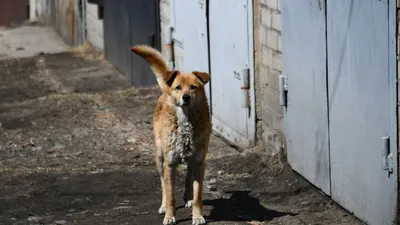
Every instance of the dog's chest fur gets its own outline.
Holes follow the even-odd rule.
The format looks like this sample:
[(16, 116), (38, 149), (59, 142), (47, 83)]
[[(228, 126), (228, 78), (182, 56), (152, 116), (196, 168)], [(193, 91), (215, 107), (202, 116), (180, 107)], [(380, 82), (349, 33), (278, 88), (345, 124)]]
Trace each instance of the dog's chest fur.
[(167, 153), (167, 159), (170, 164), (177, 164), (186, 162), (196, 158), (197, 154), (196, 155), (195, 142), (195, 132), (194, 125), (196, 121), (195, 115), (190, 113), (184, 112), (182, 108), (178, 107), (176, 111), (177, 123), (177, 129), (173, 130), (170, 135), (172, 150)]

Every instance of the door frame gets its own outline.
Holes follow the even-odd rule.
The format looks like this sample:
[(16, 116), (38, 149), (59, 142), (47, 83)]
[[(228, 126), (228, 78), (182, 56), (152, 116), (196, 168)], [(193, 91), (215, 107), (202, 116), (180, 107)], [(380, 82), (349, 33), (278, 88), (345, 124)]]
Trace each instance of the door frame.
[(397, 40), (397, 1), (393, 0), (394, 1), (388, 1), (389, 6), (389, 19), (388, 23), (389, 29), (389, 60), (388, 64), (389, 68), (389, 84), (390, 88), (389, 92), (390, 98), (390, 105), (389, 120), (394, 122), (390, 122), (389, 134), (391, 138), (390, 139), (390, 148), (393, 155), (393, 168), (394, 168), (392, 176), (396, 177), (392, 180), (395, 180), (394, 184), (391, 184), (391, 188), (390, 192), (393, 199), (395, 199), (392, 204), (391, 209), (393, 210), (392, 215), (398, 215), (393, 218), (393, 225), (395, 222), (399, 222), (397, 217), (400, 217), (399, 186), (399, 172), (398, 159), (399, 161), (398, 144), (399, 139), (398, 136), (398, 129), (399, 117), (398, 112), (399, 108), (397, 103), (398, 101), (398, 95), (397, 82), (398, 74), (397, 53), (398, 55)]

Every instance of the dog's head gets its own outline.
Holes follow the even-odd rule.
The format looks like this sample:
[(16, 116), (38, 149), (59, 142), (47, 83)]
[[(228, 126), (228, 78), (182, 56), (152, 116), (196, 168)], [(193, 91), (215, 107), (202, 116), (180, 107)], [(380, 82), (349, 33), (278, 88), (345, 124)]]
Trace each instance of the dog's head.
[(168, 93), (171, 97), (174, 104), (180, 107), (190, 107), (196, 104), (201, 100), (205, 98), (204, 85), (210, 80), (210, 75), (206, 73), (202, 72), (195, 71), (191, 73), (179, 73), (181, 72), (176, 70), (174, 71), (170, 71), (165, 79), (167, 84), (169, 87)]

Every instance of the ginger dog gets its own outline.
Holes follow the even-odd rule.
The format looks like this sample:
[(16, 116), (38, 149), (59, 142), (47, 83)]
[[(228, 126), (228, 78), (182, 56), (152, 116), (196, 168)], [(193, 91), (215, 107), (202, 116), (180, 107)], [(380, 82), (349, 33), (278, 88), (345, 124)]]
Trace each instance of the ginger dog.
[(161, 182), (162, 192), (162, 202), (158, 212), (165, 215), (163, 223), (165, 225), (175, 224), (175, 178), (177, 166), (183, 163), (187, 163), (187, 172), (185, 182), (184, 200), (188, 208), (192, 207), (192, 219), (194, 225), (206, 224), (206, 222), (203, 216), (202, 193), (205, 168), (205, 160), (208, 147), (211, 130), (211, 126), (209, 108), (204, 88), (204, 85), (210, 80), (210, 75), (206, 73), (196, 71), (189, 73), (182, 73), (177, 70), (170, 71), (165, 60), (159, 51), (150, 47), (141, 45), (131, 47), (131, 51), (145, 59), (149, 64), (156, 76), (159, 85), (162, 91), (162, 95), (158, 99), (153, 118), (153, 130), (155, 141), (155, 159)]

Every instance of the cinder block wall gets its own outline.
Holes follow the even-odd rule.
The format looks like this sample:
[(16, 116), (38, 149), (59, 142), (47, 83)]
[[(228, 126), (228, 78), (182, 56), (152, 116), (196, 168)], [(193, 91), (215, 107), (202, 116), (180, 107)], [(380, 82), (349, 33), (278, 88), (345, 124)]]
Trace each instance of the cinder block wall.
[(170, 11), (171, 13), (170, 4), (170, 0), (160, 0), (160, 15), (161, 25), (160, 23), (161, 29), (161, 48), (163, 55), (167, 55), (167, 50), (165, 46), (165, 34), (167, 31), (167, 27), (171, 26), (170, 25)]
[(273, 153), (281, 153), (284, 147), (283, 124), (283, 109), (279, 103), (279, 96), (278, 79), (282, 69), (282, 60), (281, 31), (282, 33), (280, 0), (254, 0), (255, 58), (256, 92), (257, 128), (257, 138), (265, 148)]
[[(282, 70), (281, 35), (281, 15), (280, 0), (253, 0), (254, 20), (255, 77), (256, 97), (257, 133), (257, 144), (262, 145), (271, 153), (283, 153), (284, 144), (283, 127), (283, 108), (279, 105), (278, 77)], [(170, 0), (160, 0), (162, 47), (163, 54), (167, 54), (164, 44), (164, 36), (170, 21)]]
[(103, 20), (99, 19), (98, 14), (98, 6), (97, 4), (93, 4), (86, 2), (86, 21), (87, 39), (91, 44), (97, 48), (102, 49), (104, 49), (103, 26)]

